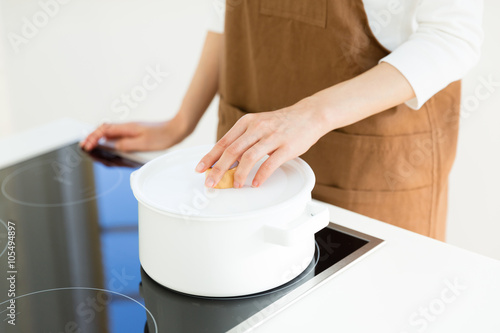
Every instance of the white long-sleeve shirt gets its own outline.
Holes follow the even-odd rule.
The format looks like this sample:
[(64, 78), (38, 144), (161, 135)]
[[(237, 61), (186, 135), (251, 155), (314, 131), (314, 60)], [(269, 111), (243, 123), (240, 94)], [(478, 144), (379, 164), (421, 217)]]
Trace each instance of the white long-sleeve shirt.
[[(399, 70), (409, 82), (417, 97), (405, 103), (412, 108), (417, 110), (431, 97), (452, 82), (461, 79), (478, 61), (483, 37), (481, 28), (482, 22), (483, 0), (363, 0), (370, 26), (375, 36), (384, 47), (392, 52), (379, 61), (389, 63)], [(224, 31), (224, 0), (215, 0), (213, 4), (212, 23), (208, 30), (220, 33)]]

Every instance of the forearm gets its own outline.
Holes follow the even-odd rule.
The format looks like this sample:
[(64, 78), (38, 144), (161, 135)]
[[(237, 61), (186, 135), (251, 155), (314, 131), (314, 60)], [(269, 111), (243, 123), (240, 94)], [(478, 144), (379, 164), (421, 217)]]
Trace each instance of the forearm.
[(185, 125), (189, 133), (193, 131), (202, 116), (208, 107), (217, 92), (218, 88), (219, 62), (222, 45), (222, 35), (208, 31), (197, 68), (185, 95), (178, 113), (175, 118)]
[(401, 73), (396, 68), (389, 64), (383, 62), (364, 73), (354, 78), (323, 90), (304, 100), (304, 102), (309, 110), (316, 113), (323, 130), (324, 134), (334, 129), (346, 126), (405, 102), (415, 97), (412, 87)]

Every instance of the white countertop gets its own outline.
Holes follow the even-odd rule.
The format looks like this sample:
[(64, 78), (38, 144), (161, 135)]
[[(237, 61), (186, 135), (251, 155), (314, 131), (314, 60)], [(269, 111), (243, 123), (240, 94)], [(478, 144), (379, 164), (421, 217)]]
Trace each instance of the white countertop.
[(335, 276), (327, 283), (251, 332), (392, 332), (396, 333), (427, 332), (500, 332), (500, 262), (360, 215), (330, 205), (331, 219), (338, 224), (386, 240), (384, 245), (345, 271)]
[[(386, 332), (401, 333), (424, 332), (500, 332), (500, 261), (485, 257), (333, 206), (329, 205), (332, 222), (385, 240), (384, 244), (357, 262), (333, 277), (303, 298), (263, 322), (260, 326), (252, 328), (251, 332)], [(4, 167), (83, 138), (90, 126), (68, 119), (62, 120), (0, 140), (0, 167)], [(162, 153), (142, 153), (134, 156), (145, 161)]]

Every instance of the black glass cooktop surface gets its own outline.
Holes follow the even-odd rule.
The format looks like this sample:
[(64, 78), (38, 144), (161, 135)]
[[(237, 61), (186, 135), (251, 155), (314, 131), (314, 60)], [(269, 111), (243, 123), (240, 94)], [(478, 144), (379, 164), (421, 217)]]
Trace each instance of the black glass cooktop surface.
[(213, 299), (184, 295), (168, 289), (154, 282), (140, 267), (138, 251), (138, 237), (137, 204), (129, 185), (130, 173), (140, 167), (139, 163), (122, 158), (107, 150), (96, 150), (90, 155), (81, 151), (75, 143), (0, 170), (0, 326), (0, 332), (48, 332), (52, 333), (111, 332), (220, 332), (235, 331), (244, 332), (305, 294), (316, 285), (381, 243), (381, 240), (333, 224), (317, 233), (315, 258), (301, 275), (286, 285), (264, 293), (237, 298)]

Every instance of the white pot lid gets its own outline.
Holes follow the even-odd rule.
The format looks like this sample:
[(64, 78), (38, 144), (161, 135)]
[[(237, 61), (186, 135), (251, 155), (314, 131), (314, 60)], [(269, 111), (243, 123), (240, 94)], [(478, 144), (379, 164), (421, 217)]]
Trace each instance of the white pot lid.
[(253, 213), (262, 213), (270, 209), (276, 209), (278, 205), (293, 205), (294, 199), (307, 197), (308, 199), (315, 183), (315, 176), (308, 164), (299, 158), (294, 159), (285, 163), (279, 168), (258, 188), (251, 187), (251, 183), (255, 174), (265, 158), (258, 162), (251, 171), (243, 187), (238, 189), (208, 189), (204, 186), (205, 174), (195, 173), (195, 167), (204, 155), (210, 151), (213, 145), (204, 145), (170, 152), (147, 163), (131, 175), (131, 184), (135, 197), (142, 203), (162, 212), (178, 215), (205, 218), (212, 218), (246, 216)]

